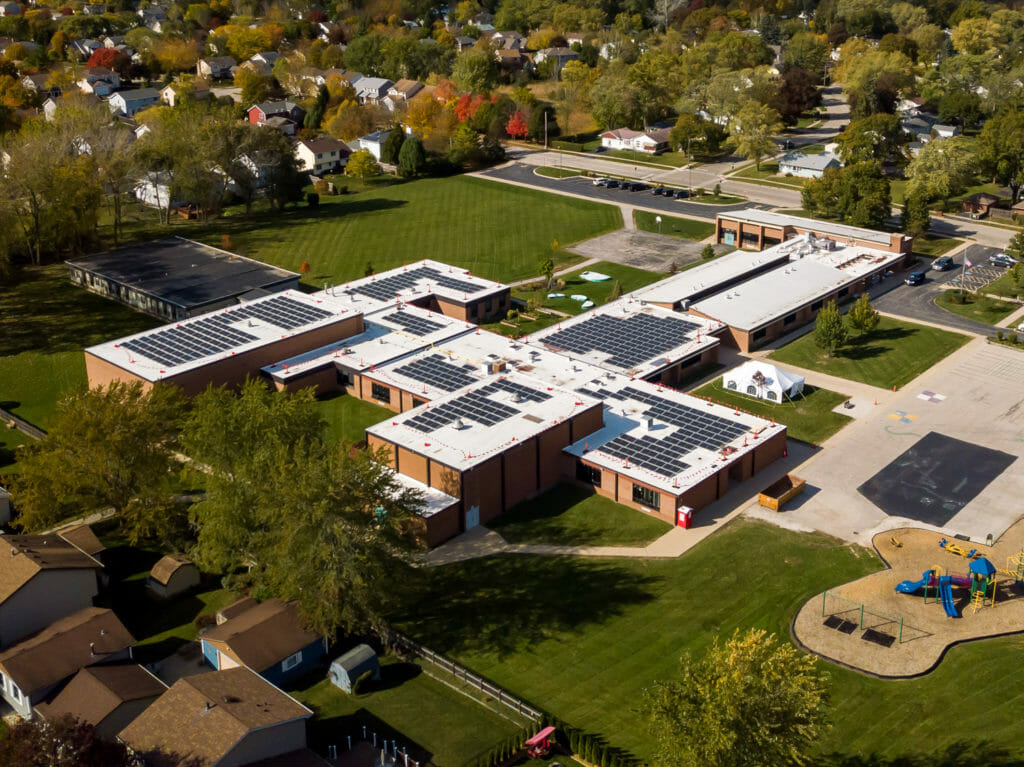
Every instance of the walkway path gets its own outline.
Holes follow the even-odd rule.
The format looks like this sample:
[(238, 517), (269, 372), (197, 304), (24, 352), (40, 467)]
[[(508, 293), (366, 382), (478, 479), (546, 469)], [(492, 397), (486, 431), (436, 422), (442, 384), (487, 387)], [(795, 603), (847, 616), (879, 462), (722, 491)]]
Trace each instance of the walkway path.
[[(558, 270), (553, 273), (553, 278), (557, 278), (576, 271), (587, 268), (599, 261), (595, 258), (590, 258), (583, 261), (569, 265)], [(537, 276), (526, 278), (518, 281), (506, 283), (513, 287), (519, 287), (543, 279), (543, 275), (537, 275)]]

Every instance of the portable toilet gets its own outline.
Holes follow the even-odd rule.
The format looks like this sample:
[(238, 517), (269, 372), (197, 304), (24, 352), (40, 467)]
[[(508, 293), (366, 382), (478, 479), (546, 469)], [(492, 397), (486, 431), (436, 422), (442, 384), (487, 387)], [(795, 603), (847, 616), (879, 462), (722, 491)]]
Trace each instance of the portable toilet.
[(331, 683), (346, 692), (352, 693), (354, 685), (359, 678), (368, 671), (372, 671), (372, 680), (380, 680), (380, 666), (378, 658), (373, 649), (368, 644), (360, 644), (337, 659), (331, 665), (329, 671), (329, 679)]

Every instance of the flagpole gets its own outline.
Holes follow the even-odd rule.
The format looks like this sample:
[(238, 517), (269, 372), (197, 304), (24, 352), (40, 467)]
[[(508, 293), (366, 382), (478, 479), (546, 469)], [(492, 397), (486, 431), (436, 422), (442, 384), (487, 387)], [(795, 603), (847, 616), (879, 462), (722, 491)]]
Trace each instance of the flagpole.
[(964, 253), (962, 265), (961, 286), (961, 304), (963, 304), (964, 295), (964, 291), (966, 271), (966, 267), (968, 260), (967, 252), (965, 249)]

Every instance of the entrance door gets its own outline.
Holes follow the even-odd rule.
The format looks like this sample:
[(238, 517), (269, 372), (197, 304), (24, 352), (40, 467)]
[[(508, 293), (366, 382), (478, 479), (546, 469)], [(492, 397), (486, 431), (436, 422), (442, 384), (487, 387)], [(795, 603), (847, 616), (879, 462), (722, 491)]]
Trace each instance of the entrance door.
[(480, 523), (479, 506), (473, 506), (467, 510), (465, 514), (465, 527), (467, 531), (479, 525)]

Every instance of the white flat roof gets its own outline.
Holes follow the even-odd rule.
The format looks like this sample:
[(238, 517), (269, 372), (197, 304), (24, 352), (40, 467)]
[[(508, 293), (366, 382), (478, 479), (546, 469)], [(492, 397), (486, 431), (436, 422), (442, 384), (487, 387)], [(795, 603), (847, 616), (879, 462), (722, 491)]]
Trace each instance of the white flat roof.
[(670, 304), (689, 299), (695, 294), (714, 289), (719, 285), (733, 281), (767, 264), (785, 261), (789, 256), (770, 249), (763, 251), (750, 251), (738, 250), (681, 272), (628, 294), (636, 299), (662, 304)]
[(608, 386), (610, 396), (604, 399), (604, 427), (565, 448), (565, 452), (644, 484), (678, 496), (755, 448), (764, 440), (784, 430), (784, 426), (759, 417), (645, 381), (615, 383)]
[(691, 315), (682, 314), (626, 296), (620, 299), (537, 332), (523, 339), (529, 345), (554, 351), (575, 360), (628, 376), (647, 377), (668, 366), (718, 344), (719, 340), (710, 333), (723, 327), (720, 323)]
[(400, 485), (406, 488), (418, 491), (422, 494), (422, 504), (418, 511), (419, 516), (429, 518), (459, 502), (459, 499), (447, 494), (442, 491), (427, 485), (406, 475), (392, 471), (392, 475)]
[(367, 433), (396, 444), (459, 471), (463, 471), (492, 458), (518, 442), (526, 440), (597, 404), (596, 400), (566, 389), (550, 386), (524, 375), (513, 373), (469, 385), (441, 399), (404, 412), (368, 428)]
[(154, 382), (318, 328), (352, 318), (359, 313), (323, 294), (310, 295), (294, 290), (287, 290), (248, 302), (86, 348), (86, 352), (120, 367), (143, 379)]
[(790, 226), (808, 230), (818, 234), (831, 234), (845, 239), (856, 238), (888, 246), (892, 242), (890, 233), (883, 232), (831, 222), (756, 209), (746, 209), (719, 213), (718, 218), (778, 227)]
[(753, 330), (859, 279), (874, 270), (899, 261), (904, 255), (865, 247), (837, 245), (832, 251), (814, 247), (806, 235), (790, 240), (765, 252), (776, 250), (790, 253), (791, 260), (786, 263), (720, 293), (692, 304), (690, 308), (740, 330)]

